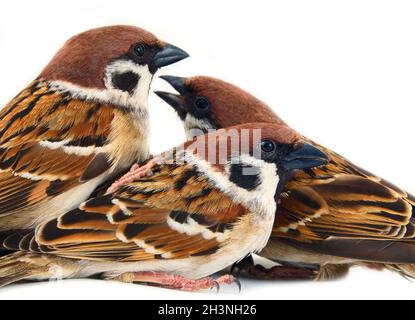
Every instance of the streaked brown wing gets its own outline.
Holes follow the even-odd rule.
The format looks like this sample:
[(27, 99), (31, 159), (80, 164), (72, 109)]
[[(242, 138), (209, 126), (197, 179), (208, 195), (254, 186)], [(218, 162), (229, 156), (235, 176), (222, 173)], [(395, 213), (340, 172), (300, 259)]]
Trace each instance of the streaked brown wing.
[[(6, 248), (14, 250), (19, 249), (46, 252), (64, 257), (95, 260), (138, 261), (153, 259), (173, 259), (204, 255), (216, 251), (226, 239), (230, 224), (247, 212), (244, 208), (231, 202), (229, 198), (214, 187), (190, 165), (178, 166), (163, 164), (155, 175), (127, 185), (116, 195), (109, 195), (92, 199), (79, 207), (40, 227), (35, 240), (33, 235), (10, 235), (2, 242)], [(219, 213), (218, 219), (215, 213)]]
[[(301, 172), (291, 181), (287, 192), (281, 199), (277, 212), (272, 236), (277, 238), (286, 239), (297, 246), (322, 253), (347, 257), (379, 261), (396, 261), (398, 255), (402, 255), (398, 261), (415, 261), (415, 253), (412, 242), (415, 235), (413, 212), (414, 198), (390, 183), (352, 164), (338, 155), (331, 153), (332, 160), (328, 165), (305, 172)], [(403, 255), (404, 249), (397, 250), (397, 246), (408, 249), (411, 253), (410, 257)]]
[(329, 157), (329, 162), (325, 165), (307, 170), (299, 171), (293, 176), (291, 180), (287, 182), (286, 189), (290, 189), (297, 188), (302, 186), (306, 187), (316, 185), (329, 183), (331, 181), (335, 180), (337, 176), (344, 174), (368, 178), (369, 180), (379, 181), (380, 179), (371, 173), (355, 165), (346, 159), (334, 152), (310, 140), (307, 141), (315, 145), (325, 153)]
[(112, 107), (96, 103), (72, 99), (66, 94), (52, 90), (47, 83), (40, 81), (35, 81), (8, 104), (0, 113), (0, 200), (0, 214), (6, 214), (33, 205), (62, 192), (80, 183), (80, 177), (99, 161), (100, 165), (105, 167), (105, 162), (102, 158), (97, 156), (101, 147), (105, 145), (110, 131), (113, 112)]
[(347, 237), (367, 239), (401, 239), (414, 237), (412, 212), (413, 207), (406, 197), (380, 183), (366, 178), (348, 175), (340, 175), (333, 182), (309, 187), (301, 187), (290, 191), (290, 195), (282, 200), (278, 211), (273, 236), (288, 236), (297, 240), (307, 242), (315, 240), (321, 240), (331, 237)]

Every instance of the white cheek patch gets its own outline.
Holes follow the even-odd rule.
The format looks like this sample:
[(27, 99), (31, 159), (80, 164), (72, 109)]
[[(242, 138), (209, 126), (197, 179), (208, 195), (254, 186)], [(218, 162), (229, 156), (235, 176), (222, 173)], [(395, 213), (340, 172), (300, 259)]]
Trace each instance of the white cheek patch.
[(277, 173), (277, 169), (275, 164), (266, 162), (245, 154), (240, 156), (241, 163), (252, 166), (253, 167), (258, 168), (259, 177), (261, 182), (255, 190), (257, 192), (265, 195), (274, 199), (275, 191), (277, 188), (279, 181), (279, 177)]
[[(107, 89), (97, 89), (81, 87), (77, 85), (64, 81), (52, 81), (50, 84), (51, 89), (63, 92), (69, 92), (73, 98), (77, 99), (97, 101), (103, 103), (109, 103), (121, 107), (126, 107), (137, 111), (145, 116), (148, 116), (147, 111), (148, 97), (153, 77), (153, 75), (146, 64), (142, 66), (128, 60), (117, 60), (108, 65), (105, 70), (105, 76), (104, 83)], [(139, 78), (137, 85), (131, 92), (127, 92), (114, 87), (113, 82), (113, 75), (127, 73), (129, 72), (136, 74)]]
[[(118, 60), (107, 66), (105, 74), (105, 84), (108, 90), (120, 91), (124, 95), (129, 97), (133, 100), (135, 104), (139, 105), (146, 105), (151, 84), (153, 76), (149, 69), (147, 65), (139, 65), (129, 60)], [(120, 90), (114, 87), (113, 78), (115, 75), (128, 73), (131, 72), (135, 74), (139, 77), (137, 85), (131, 92), (131, 93)]]
[(231, 163), (227, 165), (228, 167), (224, 174), (212, 168), (210, 163), (191, 154), (187, 153), (185, 155), (186, 161), (196, 166), (196, 168), (212, 181), (217, 188), (234, 199), (235, 202), (242, 204), (251, 210), (260, 214), (270, 215), (274, 215), (276, 210), (276, 205), (274, 197), (279, 181), (275, 164), (266, 162), (247, 155), (242, 155), (235, 161), (244, 164), (258, 168), (258, 176), (260, 183), (252, 190), (248, 190), (240, 187), (229, 179), (229, 167)]

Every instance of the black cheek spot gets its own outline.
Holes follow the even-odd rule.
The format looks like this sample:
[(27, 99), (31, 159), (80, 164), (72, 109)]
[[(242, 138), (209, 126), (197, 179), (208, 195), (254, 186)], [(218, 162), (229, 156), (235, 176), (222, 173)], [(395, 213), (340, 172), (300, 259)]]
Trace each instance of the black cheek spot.
[(250, 191), (256, 188), (261, 182), (259, 174), (260, 174), (258, 167), (251, 166), (242, 164), (232, 164), (230, 170), (230, 178), (229, 176), (230, 181), (234, 183), (240, 187)]
[(135, 88), (136, 88), (140, 77), (135, 73), (133, 72), (126, 72), (124, 73), (118, 73), (113, 75), (112, 82), (113, 86), (116, 88), (129, 93), (132, 94)]

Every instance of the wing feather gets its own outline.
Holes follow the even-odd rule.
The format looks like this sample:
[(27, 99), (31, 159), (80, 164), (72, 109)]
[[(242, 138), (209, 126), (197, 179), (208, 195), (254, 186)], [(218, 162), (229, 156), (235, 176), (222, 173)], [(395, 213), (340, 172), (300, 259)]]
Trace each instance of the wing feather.
[[(68, 94), (51, 89), (48, 83), (41, 80), (36, 80), (11, 101), (0, 113), (0, 170), (0, 215), (13, 213), (20, 209), (32, 206), (70, 189), (80, 183), (79, 179), (94, 160), (101, 149), (107, 142), (115, 110), (110, 106), (71, 98)], [(97, 175), (109, 167), (104, 168), (101, 161), (100, 170), (94, 171)], [(96, 175), (90, 174), (88, 178), (94, 178)]]
[[(401, 253), (405, 251), (405, 246), (413, 246), (415, 234), (414, 229), (415, 221), (413, 216), (414, 208), (414, 197), (388, 182), (356, 166), (329, 150), (325, 149), (326, 153), (330, 155), (331, 160), (327, 166), (300, 172), (289, 182), (286, 191), (281, 198), (277, 212), (272, 236), (288, 241), (296, 246), (321, 253), (354, 258), (378, 259), (382, 255), (388, 261), (415, 261), (415, 256), (397, 258), (396, 253), (392, 254), (392, 249), (377, 251), (371, 254), (371, 250), (385, 247), (398, 248)], [(408, 248), (408, 252), (414, 251)]]
[[(232, 224), (248, 211), (242, 211), (240, 206), (236, 204), (231, 205), (230, 199), (221, 192), (217, 192), (213, 184), (196, 172), (192, 165), (184, 165), (181, 170), (192, 172), (192, 188), (190, 189), (177, 182), (182, 176), (174, 165), (160, 165), (159, 171), (152, 176), (124, 186), (117, 194), (104, 196), (92, 199), (73, 210), (39, 227), (32, 239), (20, 235), (20, 241), (13, 240), (14, 247), (25, 247), (29, 250), (43, 251), (65, 257), (103, 261), (139, 261), (151, 259), (174, 259), (208, 254), (217, 251), (226, 240)], [(215, 208), (209, 208), (205, 203), (216, 203)], [(200, 191), (205, 189), (213, 190), (207, 195)], [(217, 209), (221, 215), (218, 220), (214, 214)], [(150, 178), (158, 183), (149, 183)], [(205, 210), (194, 211), (197, 207)], [(191, 201), (197, 201), (196, 205)]]

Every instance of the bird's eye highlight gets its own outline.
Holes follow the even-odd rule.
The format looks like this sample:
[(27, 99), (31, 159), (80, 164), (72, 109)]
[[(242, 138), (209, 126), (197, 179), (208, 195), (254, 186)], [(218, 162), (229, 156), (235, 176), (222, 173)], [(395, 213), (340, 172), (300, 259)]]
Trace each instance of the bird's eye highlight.
[(276, 150), (276, 146), (274, 142), (275, 141), (269, 140), (262, 140), (261, 143), (261, 151), (264, 153), (268, 154), (274, 152)]
[(206, 98), (202, 97), (197, 97), (195, 101), (195, 104), (198, 109), (204, 111), (209, 109), (210, 108), (210, 104), (208, 100)]
[(144, 45), (140, 44), (138, 44), (134, 46), (134, 53), (137, 57), (141, 58), (143, 57), (145, 53), (145, 49)]

